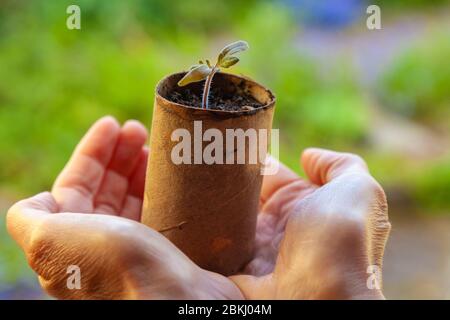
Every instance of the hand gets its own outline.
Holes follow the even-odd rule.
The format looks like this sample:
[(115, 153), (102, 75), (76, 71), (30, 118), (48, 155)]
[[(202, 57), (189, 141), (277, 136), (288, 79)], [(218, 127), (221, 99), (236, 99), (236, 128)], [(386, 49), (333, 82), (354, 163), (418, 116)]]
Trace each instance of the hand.
[[(265, 176), (262, 193), (262, 211), (258, 219), (257, 234), (257, 249), (254, 258), (244, 270), (245, 275), (237, 275), (229, 278), (201, 269), (193, 263), (163, 236), (138, 222), (141, 208), (146, 155), (143, 145), (146, 138), (146, 130), (136, 122), (127, 122), (122, 129), (112, 118), (105, 118), (96, 123), (77, 148), (72, 158), (55, 183), (52, 193), (44, 193), (18, 203), (8, 211), (8, 230), (24, 250), (31, 266), (38, 273), (41, 284), (52, 295), (59, 298), (235, 298), (345, 298), (382, 297), (381, 292), (361, 289), (367, 277), (365, 266), (373, 262), (381, 264), (382, 253), (389, 229), (382, 189), (370, 177), (360, 159), (348, 155), (316, 150), (307, 151), (303, 157), (304, 166), (311, 179), (311, 183), (300, 179), (283, 165), (276, 176)], [(71, 290), (66, 285), (67, 267), (76, 264), (81, 270), (81, 290)], [(367, 191), (366, 197), (359, 199), (352, 190), (352, 186)], [(333, 181), (320, 188), (326, 181), (319, 177), (325, 177)], [(378, 199), (379, 203), (372, 204), (372, 199)], [(330, 242), (330, 233), (336, 237)]]
[[(105, 117), (93, 125), (76, 149), (70, 160), (55, 182), (51, 193), (45, 192), (17, 203), (9, 211), (7, 217), (7, 229), (24, 251), (30, 265), (38, 275), (41, 286), (52, 296), (63, 299), (148, 299), (162, 298), (183, 299), (242, 297), (235, 285), (226, 278), (200, 269), (163, 236), (157, 232), (139, 223), (141, 210), (148, 150), (143, 146), (148, 136), (145, 127), (136, 121), (127, 121), (122, 128), (112, 117)], [(71, 265), (78, 265), (81, 275), (81, 286), (80, 290), (68, 288), (67, 281), (70, 275), (66, 272)]]
[(254, 259), (248, 264), (242, 275), (230, 277), (239, 287), (245, 298), (256, 299), (384, 299), (381, 289), (381, 269), (384, 250), (390, 229), (387, 212), (387, 203), (383, 189), (370, 175), (364, 161), (356, 155), (332, 152), (320, 149), (307, 149), (303, 154), (301, 160), (305, 172), (309, 180), (300, 179), (296, 174), (280, 164), (280, 169), (276, 175), (266, 176), (263, 185), (261, 199), (261, 212), (258, 217), (257, 230), (257, 248)]

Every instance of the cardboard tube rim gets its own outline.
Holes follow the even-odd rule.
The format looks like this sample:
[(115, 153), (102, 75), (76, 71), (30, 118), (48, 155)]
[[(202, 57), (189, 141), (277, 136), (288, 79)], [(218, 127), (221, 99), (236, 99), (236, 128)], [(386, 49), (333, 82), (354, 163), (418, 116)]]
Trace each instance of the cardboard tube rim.
[(229, 73), (218, 72), (217, 74), (221, 74), (225, 76), (237, 79), (242, 80), (260, 88), (266, 92), (269, 97), (269, 101), (264, 105), (260, 107), (253, 110), (232, 111), (232, 110), (204, 109), (190, 106), (174, 102), (166, 98), (160, 93), (162, 85), (171, 77), (177, 76), (178, 75), (183, 76), (188, 72), (184, 71), (167, 75), (159, 81), (155, 88), (155, 96), (159, 103), (163, 106), (169, 106), (173, 109), (181, 109), (187, 111), (191, 111), (198, 114), (196, 115), (201, 117), (200, 113), (203, 113), (203, 116), (207, 116), (208, 113), (211, 116), (228, 116), (232, 117), (250, 115), (257, 113), (263, 110), (265, 110), (274, 106), (276, 102), (276, 97), (271, 90), (246, 76), (241, 76)]

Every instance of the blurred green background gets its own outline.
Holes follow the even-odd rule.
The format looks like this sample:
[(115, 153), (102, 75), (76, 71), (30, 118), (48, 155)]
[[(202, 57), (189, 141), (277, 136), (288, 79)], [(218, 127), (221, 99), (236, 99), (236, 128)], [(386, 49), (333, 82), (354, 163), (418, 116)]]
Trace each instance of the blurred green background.
[[(96, 119), (110, 113), (122, 121), (132, 117), (150, 125), (155, 83), (166, 74), (185, 69), (199, 58), (212, 57), (226, 43), (239, 39), (246, 39), (252, 48), (241, 56), (241, 63), (231, 71), (249, 76), (269, 87), (278, 96), (274, 128), (280, 128), (281, 143), (280, 158), (299, 173), (298, 159), (303, 147), (314, 146), (358, 153), (366, 159), (373, 174), (386, 189), (394, 229), (387, 249), (384, 277), (387, 298), (450, 298), (450, 63), (450, 9), (446, 1), (381, 1), (371, 1), (381, 7), (382, 30), (368, 30), (366, 23), (368, 2), (361, 0), (317, 1), (307, 0), (264, 1), (212, 0), (148, 0), (96, 0), (1, 0), (0, 5), (0, 209), (5, 213), (11, 204), (19, 199), (50, 188), (81, 136)], [(7, 235), (3, 217), (0, 222), (0, 299), (44, 297), (22, 253)], [(81, 30), (68, 30), (66, 9), (72, 3), (81, 7)]]

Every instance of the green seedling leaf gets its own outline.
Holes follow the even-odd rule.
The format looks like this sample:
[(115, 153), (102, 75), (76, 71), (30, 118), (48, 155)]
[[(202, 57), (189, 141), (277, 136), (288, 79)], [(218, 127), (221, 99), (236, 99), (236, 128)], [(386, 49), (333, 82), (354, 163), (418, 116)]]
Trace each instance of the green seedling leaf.
[(209, 59), (199, 60), (199, 64), (192, 66), (187, 74), (178, 82), (178, 86), (184, 86), (191, 83), (201, 81), (206, 79), (202, 96), (202, 109), (208, 109), (208, 99), (212, 81), (215, 74), (220, 71), (220, 67), (224, 68), (228, 68), (239, 62), (239, 58), (235, 57), (234, 55), (240, 52), (247, 50), (249, 47), (247, 42), (241, 40), (230, 44), (224, 47), (219, 54), (216, 62), (213, 66)]
[(192, 70), (200, 66), (202, 64), (194, 64), (196, 65), (192, 65), (189, 69), (190, 70)]
[(224, 58), (219, 65), (224, 68), (228, 68), (234, 65), (239, 62), (239, 58), (232, 56)]
[(222, 49), (218, 57), (218, 64), (222, 64), (221, 63), (225, 58), (230, 57), (236, 54), (237, 53), (247, 50), (249, 47), (248, 43), (245, 41), (240, 40), (240, 41), (235, 42), (228, 45)]
[(184, 86), (191, 83), (201, 81), (207, 78), (207, 77), (211, 72), (212, 70), (207, 65), (201, 64), (200, 65), (196, 65), (192, 67), (190, 71), (178, 82), (178, 86)]

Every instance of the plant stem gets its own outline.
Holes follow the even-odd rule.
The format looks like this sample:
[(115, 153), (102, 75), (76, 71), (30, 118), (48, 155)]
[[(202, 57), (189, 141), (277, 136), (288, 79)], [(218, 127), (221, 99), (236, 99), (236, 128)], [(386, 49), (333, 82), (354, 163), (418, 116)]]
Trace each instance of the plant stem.
[(205, 83), (202, 100), (202, 108), (204, 109), (208, 109), (208, 99), (212, 81), (212, 79), (214, 75), (219, 69), (217, 67), (217, 63), (213, 68), (211, 72), (207, 77)]

